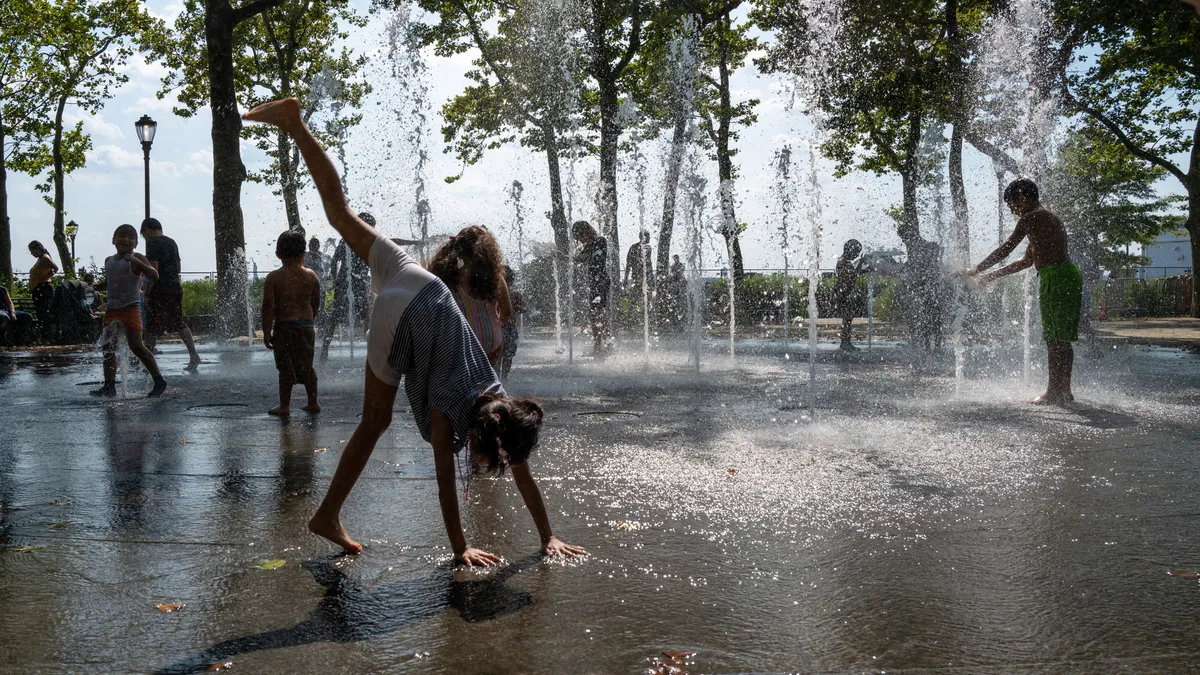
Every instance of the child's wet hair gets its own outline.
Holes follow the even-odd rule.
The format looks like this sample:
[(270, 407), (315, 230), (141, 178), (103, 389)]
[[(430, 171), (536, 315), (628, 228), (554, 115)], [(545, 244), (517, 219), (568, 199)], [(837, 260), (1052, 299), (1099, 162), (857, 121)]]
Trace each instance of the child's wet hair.
[[(471, 428), (479, 434), (474, 451), (488, 459), (489, 472), (503, 472), (508, 465), (523, 464), (536, 447), (545, 412), (538, 403), (530, 399), (519, 399), (497, 394), (485, 394), (476, 399)], [(502, 451), (506, 457), (502, 458)]]
[(303, 257), (306, 251), (306, 241), (303, 234), (294, 230), (288, 230), (281, 234), (277, 240), (276, 255), (281, 259), (289, 259)]
[(856, 256), (862, 251), (862, 244), (856, 239), (850, 239), (845, 242), (844, 246), (843, 255)]
[(127, 234), (133, 236), (135, 240), (138, 238), (138, 230), (130, 224), (121, 224), (114, 230), (113, 237), (115, 238), (123, 234)]
[(1022, 197), (1027, 197), (1035, 201), (1039, 199), (1039, 190), (1036, 184), (1031, 180), (1027, 178), (1019, 178), (1011, 182), (1005, 189), (1003, 195), (1003, 200), (1007, 205), (1011, 205), (1018, 199)]
[(319, 252), (320, 248), (320, 241), (316, 236), (312, 236), (309, 241), (309, 250), (315, 252)]
[(573, 239), (584, 239), (590, 241), (598, 237), (599, 235), (595, 228), (587, 221), (580, 220), (573, 223), (571, 229)]
[(430, 263), (429, 270), (438, 277), (452, 290), (458, 287), (463, 280), (459, 277), (466, 269), (467, 276), (465, 285), (468, 293), (475, 299), (495, 302), (503, 276), (503, 256), (495, 238), (487, 229), (480, 226), (470, 226), (463, 229), (440, 248)]

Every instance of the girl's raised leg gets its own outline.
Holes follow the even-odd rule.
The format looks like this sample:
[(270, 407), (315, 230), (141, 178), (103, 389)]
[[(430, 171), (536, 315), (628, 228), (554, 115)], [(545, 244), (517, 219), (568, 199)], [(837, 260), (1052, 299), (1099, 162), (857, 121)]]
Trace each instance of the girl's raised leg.
[(243, 115), (243, 120), (267, 123), (276, 126), (291, 136), (300, 150), (320, 195), (328, 220), (360, 258), (367, 261), (371, 246), (379, 236), (378, 231), (360, 219), (348, 206), (336, 168), (323, 149), (304, 123), (298, 101), (292, 97), (262, 104)]

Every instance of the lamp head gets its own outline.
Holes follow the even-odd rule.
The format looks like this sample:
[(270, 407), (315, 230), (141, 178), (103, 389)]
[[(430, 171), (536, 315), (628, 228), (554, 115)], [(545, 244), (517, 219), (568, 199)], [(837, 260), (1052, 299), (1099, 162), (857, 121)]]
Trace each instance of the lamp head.
[(143, 115), (135, 124), (138, 138), (144, 144), (152, 144), (156, 131), (157, 123), (147, 115)]

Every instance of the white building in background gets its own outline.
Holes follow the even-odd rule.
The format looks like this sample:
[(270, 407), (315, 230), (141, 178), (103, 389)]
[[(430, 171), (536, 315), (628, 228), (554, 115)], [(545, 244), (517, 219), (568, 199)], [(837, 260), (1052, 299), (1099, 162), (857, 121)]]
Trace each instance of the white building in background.
[(1144, 247), (1142, 255), (1149, 259), (1146, 266), (1139, 268), (1139, 276), (1143, 278), (1151, 277), (1174, 276), (1189, 273), (1193, 270), (1193, 264), (1190, 239), (1185, 229), (1177, 232), (1168, 232), (1161, 234), (1149, 245)]

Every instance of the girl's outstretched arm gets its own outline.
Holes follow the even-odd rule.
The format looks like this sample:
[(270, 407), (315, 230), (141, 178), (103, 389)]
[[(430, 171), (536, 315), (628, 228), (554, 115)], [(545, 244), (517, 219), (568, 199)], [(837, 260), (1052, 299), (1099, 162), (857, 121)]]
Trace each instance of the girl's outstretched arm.
[(368, 261), (370, 249), (379, 235), (375, 229), (360, 219), (348, 206), (336, 168), (306, 126), (301, 116), (299, 103), (293, 97), (261, 104), (243, 115), (243, 120), (267, 123), (276, 126), (291, 136), (302, 154), (320, 195), (328, 220), (360, 258)]
[(435, 467), (439, 501), (446, 530), (449, 537), (456, 561), (461, 562), (469, 566), (491, 566), (499, 563), (500, 559), (496, 556), (481, 550), (469, 547), (461, 523), (457, 493), (453, 444), (453, 427), (440, 411), (434, 409), (431, 413), (431, 438), (434, 451)]
[(552, 533), (544, 503), (539, 489), (527, 462), (510, 466), (514, 479), (522, 498), (534, 520), (541, 539), (542, 553), (548, 556), (559, 556), (572, 557), (589, 555), (582, 547), (569, 545), (556, 538)]

